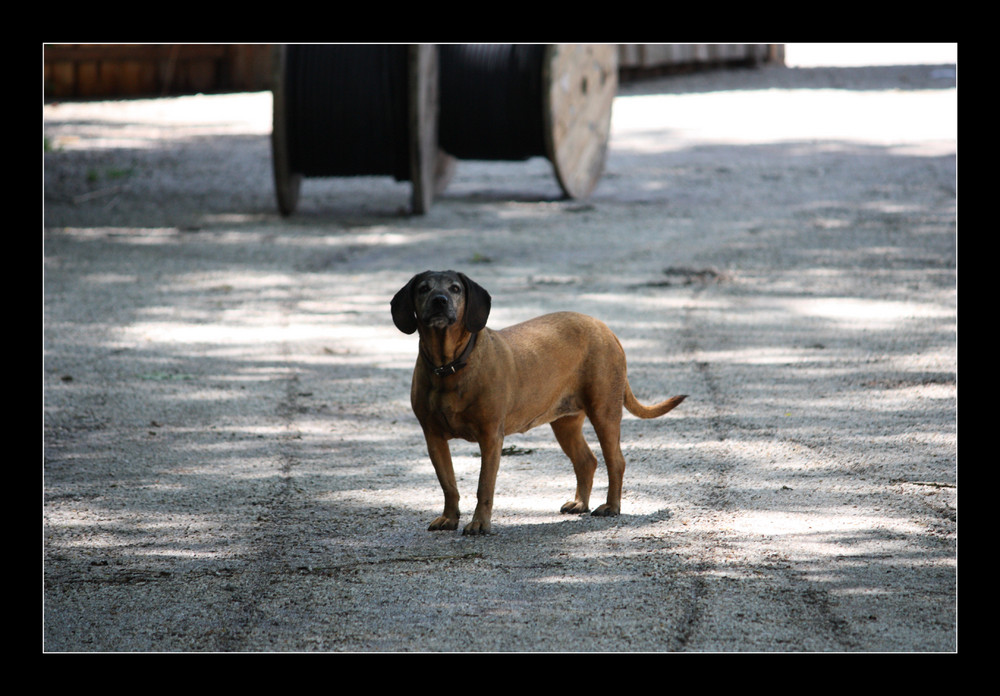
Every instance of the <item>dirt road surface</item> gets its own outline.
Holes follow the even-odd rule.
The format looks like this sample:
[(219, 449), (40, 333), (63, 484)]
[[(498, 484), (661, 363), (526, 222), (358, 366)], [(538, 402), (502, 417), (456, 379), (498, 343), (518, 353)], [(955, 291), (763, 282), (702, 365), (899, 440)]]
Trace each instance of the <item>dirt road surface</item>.
[[(98, 651), (951, 652), (957, 650), (956, 93), (954, 66), (726, 70), (623, 85), (615, 105), (610, 155), (602, 182), (589, 201), (563, 201), (549, 162), (460, 163), (453, 182), (425, 217), (408, 216), (409, 185), (382, 178), (305, 180), (299, 212), (287, 220), (278, 216), (270, 172), (270, 93), (45, 106), (43, 651)], [(575, 310), (604, 319), (627, 350), (632, 388), (644, 402), (688, 393), (681, 407), (654, 422), (624, 416), (622, 442), (627, 464), (621, 517), (559, 514), (575, 485), (572, 470), (547, 427), (509, 438), (498, 480), (492, 536), (426, 531), (443, 500), (407, 399), (417, 340), (395, 330), (388, 300), (414, 273), (433, 268), (463, 270), (494, 295), (490, 327), (499, 328), (548, 311)], [(474, 506), (478, 464), (475, 445), (453, 444), (465, 521)], [(607, 483), (599, 471), (594, 497), (600, 501)]]

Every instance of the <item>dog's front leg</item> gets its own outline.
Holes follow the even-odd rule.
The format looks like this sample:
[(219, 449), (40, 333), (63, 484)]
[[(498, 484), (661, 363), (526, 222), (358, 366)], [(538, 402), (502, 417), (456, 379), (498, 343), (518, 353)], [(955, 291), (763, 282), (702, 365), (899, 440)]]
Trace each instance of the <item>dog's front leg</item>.
[(429, 531), (446, 530), (457, 530), (460, 515), (459, 508), (459, 494), (454, 472), (449, 446), (446, 439), (425, 431), (428, 452), (444, 494), (444, 509), (442, 515), (433, 520), (429, 526)]
[(481, 449), (481, 467), (477, 492), (477, 505), (471, 522), (465, 526), (462, 533), (467, 535), (482, 534), (488, 534), (491, 529), (491, 520), (495, 485), (500, 462), (503, 438), (500, 434), (496, 436), (482, 439), (479, 444)]

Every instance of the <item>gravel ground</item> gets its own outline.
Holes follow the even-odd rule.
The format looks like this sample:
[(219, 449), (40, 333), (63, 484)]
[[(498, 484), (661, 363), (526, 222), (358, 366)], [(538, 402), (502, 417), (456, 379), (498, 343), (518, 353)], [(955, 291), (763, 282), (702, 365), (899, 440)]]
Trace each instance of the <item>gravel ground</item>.
[[(306, 180), (297, 216), (278, 217), (270, 175), (270, 93), (45, 105), (44, 300), (43, 651), (97, 651), (952, 652), (957, 650), (956, 97), (954, 66), (726, 70), (623, 85), (616, 103), (607, 172), (591, 200), (562, 201), (549, 162), (461, 163), (450, 186), (425, 217), (408, 217), (409, 185), (382, 178)], [(646, 402), (685, 392), (690, 398), (661, 420), (623, 419), (626, 474), (621, 517), (561, 516), (575, 477), (547, 427), (510, 439), (498, 479), (492, 536), (425, 531), (443, 501), (407, 398), (417, 341), (392, 327), (388, 301), (413, 273), (430, 268), (463, 270), (493, 294), (493, 329), (553, 310), (577, 310), (604, 319), (623, 340), (634, 391)], [(479, 461), (473, 444), (453, 446), (465, 521), (473, 508)]]

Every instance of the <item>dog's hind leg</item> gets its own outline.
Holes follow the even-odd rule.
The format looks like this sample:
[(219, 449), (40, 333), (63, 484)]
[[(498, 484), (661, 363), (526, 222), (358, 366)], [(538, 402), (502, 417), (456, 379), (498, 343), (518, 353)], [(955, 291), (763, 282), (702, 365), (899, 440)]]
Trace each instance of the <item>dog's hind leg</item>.
[(583, 513), (589, 511), (589, 500), (593, 483), (593, 479), (597, 466), (597, 460), (583, 436), (582, 428), (585, 416), (581, 414), (563, 417), (550, 423), (556, 438), (565, 454), (570, 458), (576, 475), (577, 485), (575, 498), (561, 506), (561, 513)]
[(603, 456), (608, 472), (608, 482), (607, 502), (599, 506), (591, 514), (595, 516), (617, 516), (620, 512), (621, 499), (625, 466), (625, 461), (621, 450), (620, 441), (621, 413), (620, 408), (613, 414), (592, 413), (588, 415), (599, 440)]

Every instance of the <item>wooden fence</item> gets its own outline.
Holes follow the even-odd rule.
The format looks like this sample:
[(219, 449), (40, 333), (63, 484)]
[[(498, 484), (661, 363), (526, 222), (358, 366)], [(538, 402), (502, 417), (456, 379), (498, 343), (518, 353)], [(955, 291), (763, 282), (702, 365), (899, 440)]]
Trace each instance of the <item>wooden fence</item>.
[(258, 91), (269, 89), (271, 50), (270, 45), (218, 44), (53, 44), (44, 46), (44, 95), (50, 99), (128, 97), (152, 97), (203, 92)]
[[(44, 96), (48, 99), (151, 97), (206, 92), (261, 91), (271, 89), (271, 46), (266, 44), (51, 44), (43, 46)], [(690, 69), (783, 62), (783, 44), (620, 44), (618, 48), (618, 65), (623, 77), (631, 77)]]

